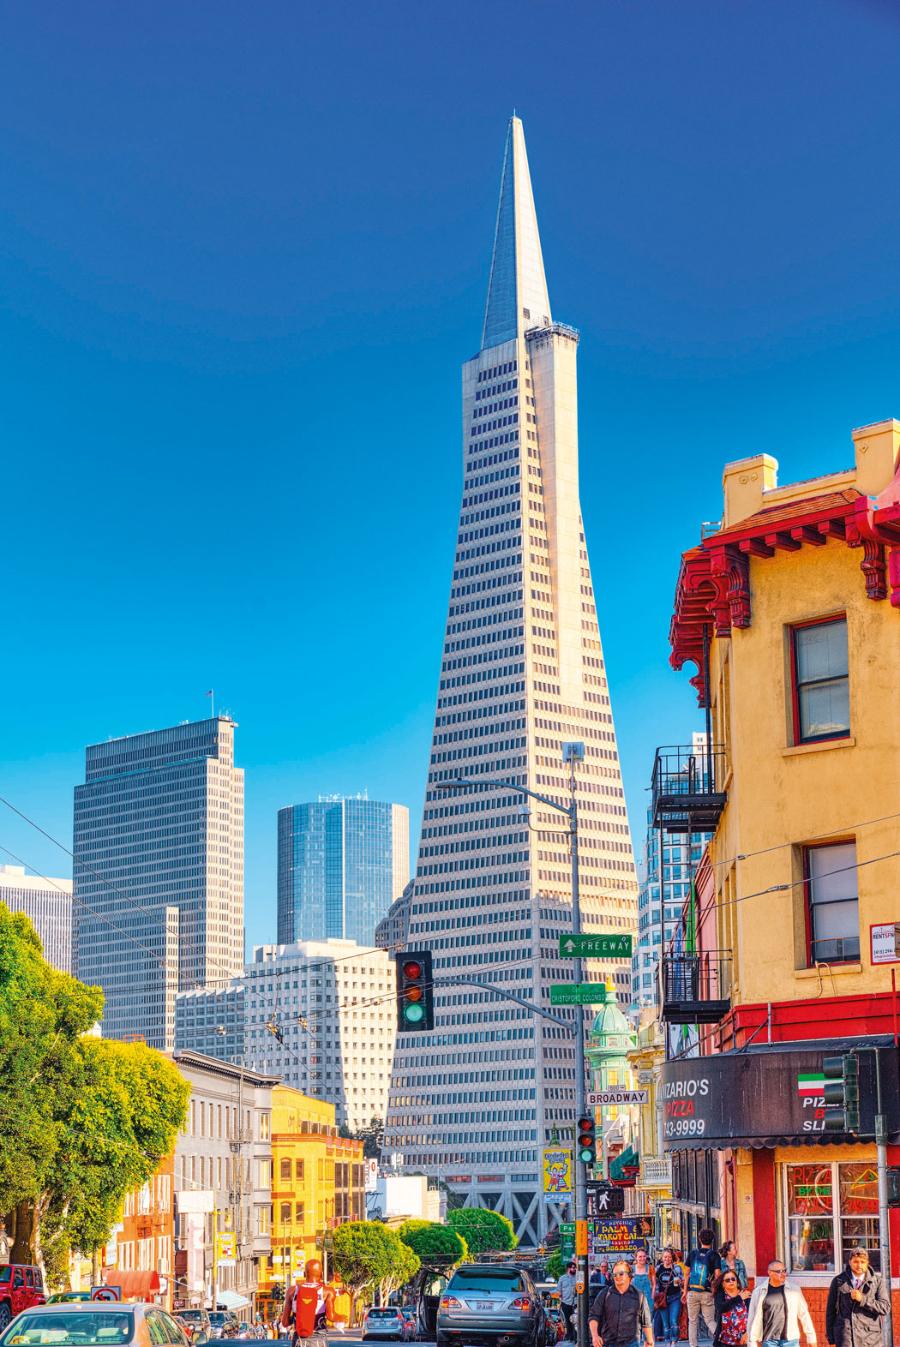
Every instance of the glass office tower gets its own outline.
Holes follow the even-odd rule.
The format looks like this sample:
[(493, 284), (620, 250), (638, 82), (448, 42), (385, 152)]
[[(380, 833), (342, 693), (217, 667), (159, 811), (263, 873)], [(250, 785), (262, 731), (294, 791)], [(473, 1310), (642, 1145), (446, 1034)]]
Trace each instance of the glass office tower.
[(347, 939), (371, 946), (377, 925), (409, 880), (409, 815), (406, 806), (369, 800), (365, 795), (348, 798), (337, 796), (320, 797), (316, 803), (301, 804), (280, 809), (278, 817), (278, 941), (284, 945), (300, 940)]
[(222, 985), (243, 968), (243, 771), (234, 767), (234, 721), (220, 717), (88, 746), (84, 784), (76, 787), (74, 827), (74, 947), (76, 975), (84, 982), (102, 986), (105, 998), (102, 1033), (111, 1038), (139, 1038), (163, 1050), (174, 1046), (174, 999), (176, 991), (217, 983)]

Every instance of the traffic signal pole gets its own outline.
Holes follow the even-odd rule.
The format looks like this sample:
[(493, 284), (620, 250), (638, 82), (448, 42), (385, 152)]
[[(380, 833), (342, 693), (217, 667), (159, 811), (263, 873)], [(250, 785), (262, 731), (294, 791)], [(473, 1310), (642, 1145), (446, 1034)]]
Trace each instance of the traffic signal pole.
[[(588, 1347), (589, 1339), (588, 1321), (589, 1305), (589, 1290), (587, 1214), (587, 1170), (575, 1155), (576, 1294), (577, 1341), (580, 1347)], [(566, 745), (569, 750), (570, 786), (569, 825), (571, 853), (572, 897), (572, 922), (573, 936), (581, 935), (581, 926), (575, 764), (583, 757), (583, 745)], [(581, 1118), (586, 1107), (583, 1007), (579, 1003), (575, 1008), (575, 1115)], [(581, 984), (583, 977), (583, 961), (579, 956), (573, 959), (573, 972), (575, 984)]]
[(892, 1347), (893, 1335), (890, 1239), (887, 1168), (887, 1126), (883, 1108), (880, 1055), (878, 1047), (871, 1049), (875, 1059), (876, 1083), (876, 1106), (875, 1129), (879, 1218), (880, 1258), (880, 1269), (887, 1293), (888, 1311), (882, 1322), (882, 1334), (885, 1347)]
[[(531, 798), (568, 817), (571, 858), (572, 912), (572, 934), (579, 937), (582, 933), (580, 903), (577, 806), (576, 791), (576, 764), (584, 760), (584, 744), (579, 742), (563, 743), (563, 760), (570, 768), (570, 796), (568, 806), (528, 788), (505, 780), (456, 777), (436, 784), (437, 789), (454, 789), (472, 787), (494, 787), (512, 791), (524, 797)], [(580, 1347), (589, 1347), (588, 1317), (589, 1313), (587, 1203), (587, 1166), (578, 1160), (573, 1146), (575, 1177), (576, 1281), (577, 1290), (576, 1311), (577, 1340)], [(583, 1007), (580, 1003), (574, 1007), (575, 1071), (575, 1117), (583, 1116), (586, 1108), (586, 1094)], [(572, 959), (574, 982), (579, 985), (583, 978), (583, 961), (579, 955)], [(533, 1011), (550, 1019), (559, 1018), (532, 1004)], [(528, 1005), (523, 999), (511, 995), (507, 998)]]

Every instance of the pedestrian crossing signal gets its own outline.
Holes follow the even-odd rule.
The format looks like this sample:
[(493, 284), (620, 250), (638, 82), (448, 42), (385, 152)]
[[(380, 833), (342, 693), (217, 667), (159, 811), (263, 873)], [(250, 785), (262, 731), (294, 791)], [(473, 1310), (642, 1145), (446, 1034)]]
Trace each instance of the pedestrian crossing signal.
[(429, 950), (407, 952), (395, 955), (397, 986), (397, 1032), (419, 1032), (434, 1028), (431, 952)]
[(586, 1115), (577, 1120), (576, 1126), (575, 1147), (576, 1158), (581, 1164), (592, 1165), (596, 1162), (596, 1126), (594, 1116)]

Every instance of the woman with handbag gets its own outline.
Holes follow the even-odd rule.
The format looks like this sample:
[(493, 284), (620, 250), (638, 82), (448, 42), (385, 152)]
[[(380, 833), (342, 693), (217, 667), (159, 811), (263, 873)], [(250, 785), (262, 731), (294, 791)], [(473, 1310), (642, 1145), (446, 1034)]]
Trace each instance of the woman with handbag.
[(654, 1331), (658, 1342), (664, 1347), (673, 1347), (679, 1337), (679, 1320), (681, 1309), (684, 1283), (682, 1270), (675, 1260), (672, 1248), (665, 1248), (655, 1270), (653, 1303), (654, 1309)]

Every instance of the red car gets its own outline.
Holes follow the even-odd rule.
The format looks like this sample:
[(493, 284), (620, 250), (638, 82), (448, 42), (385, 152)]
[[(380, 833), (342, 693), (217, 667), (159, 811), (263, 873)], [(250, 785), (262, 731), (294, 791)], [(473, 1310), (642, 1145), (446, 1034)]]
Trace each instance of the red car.
[(0, 1331), (6, 1328), (12, 1318), (26, 1309), (45, 1304), (46, 1300), (41, 1272), (39, 1268), (30, 1265), (10, 1264), (0, 1264)]

